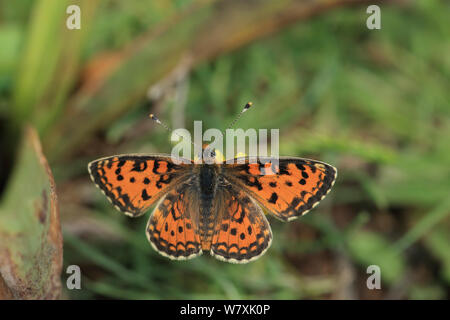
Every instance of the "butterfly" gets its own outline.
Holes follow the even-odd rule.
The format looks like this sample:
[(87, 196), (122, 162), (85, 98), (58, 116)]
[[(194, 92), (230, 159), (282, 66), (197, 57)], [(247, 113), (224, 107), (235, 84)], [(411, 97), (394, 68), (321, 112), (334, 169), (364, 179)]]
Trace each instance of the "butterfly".
[(132, 217), (138, 217), (145, 213), (151, 206), (156, 205), (146, 226), (146, 234), (150, 243), (157, 252), (171, 259), (182, 260), (190, 259), (200, 255), (206, 251), (219, 260), (234, 263), (247, 263), (263, 255), (272, 243), (272, 232), (263, 210), (283, 221), (290, 221), (303, 215), (316, 206), (330, 190), (336, 180), (337, 170), (333, 166), (316, 160), (292, 157), (280, 157), (276, 163), (271, 158), (239, 157), (232, 163), (217, 161), (216, 151), (207, 146), (203, 148), (203, 153), (210, 161), (199, 162), (186, 159), (175, 159), (169, 154), (128, 154), (105, 157), (88, 163), (88, 169), (92, 180), (118, 210)]

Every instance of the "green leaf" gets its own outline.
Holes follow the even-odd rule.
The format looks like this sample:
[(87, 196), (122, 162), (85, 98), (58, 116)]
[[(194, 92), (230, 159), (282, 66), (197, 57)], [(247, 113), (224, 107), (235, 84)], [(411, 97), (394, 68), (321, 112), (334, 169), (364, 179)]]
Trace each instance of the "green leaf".
[[(62, 239), (55, 185), (52, 174), (42, 151), (38, 137), (34, 129), (28, 128), (25, 133), (21, 147), (17, 165), (10, 180), (0, 206), (0, 282), (2, 277), (7, 290), (15, 299), (55, 299), (60, 297), (61, 287), (60, 277), (62, 266)], [(0, 284), (0, 296), (8, 296), (2, 288)]]
[(18, 69), (13, 95), (14, 108), (11, 110), (14, 121), (20, 123), (28, 120), (32, 122), (41, 134), (54, 122), (66, 106), (65, 101), (71, 90), (73, 85), (77, 78), (82, 51), (94, 17), (94, 13), (100, 2), (96, 0), (84, 0), (77, 3), (81, 9), (82, 29), (70, 30), (65, 26), (68, 15), (65, 11), (71, 1), (65, 0), (56, 1), (48, 0), (40, 0), (35, 3), (30, 21), (29, 29), (24, 40), (24, 48), (20, 57), (17, 61)]

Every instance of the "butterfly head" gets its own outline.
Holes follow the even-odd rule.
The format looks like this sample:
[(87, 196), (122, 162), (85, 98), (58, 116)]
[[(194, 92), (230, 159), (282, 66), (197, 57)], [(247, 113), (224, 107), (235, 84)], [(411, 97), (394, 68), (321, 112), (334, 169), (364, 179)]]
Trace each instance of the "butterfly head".
[(215, 164), (224, 162), (224, 157), (221, 151), (217, 149), (212, 148), (210, 145), (204, 144), (202, 147), (202, 151), (197, 155), (195, 155), (194, 160), (194, 162), (199, 162), (209, 164)]

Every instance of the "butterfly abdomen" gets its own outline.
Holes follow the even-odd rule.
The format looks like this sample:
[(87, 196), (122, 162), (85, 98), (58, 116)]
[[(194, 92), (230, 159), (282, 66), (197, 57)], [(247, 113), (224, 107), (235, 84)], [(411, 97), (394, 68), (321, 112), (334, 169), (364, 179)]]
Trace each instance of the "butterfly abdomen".
[(205, 164), (200, 166), (199, 178), (200, 194), (200, 200), (201, 202), (199, 220), (199, 231), (203, 250), (209, 250), (211, 244), (214, 228), (215, 219), (212, 208), (214, 196), (215, 196), (217, 185), (217, 172), (214, 166)]

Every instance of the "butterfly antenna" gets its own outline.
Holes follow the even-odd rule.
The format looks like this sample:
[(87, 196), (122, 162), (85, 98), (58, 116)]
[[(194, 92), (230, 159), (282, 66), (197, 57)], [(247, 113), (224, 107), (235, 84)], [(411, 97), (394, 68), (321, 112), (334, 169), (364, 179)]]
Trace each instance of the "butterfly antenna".
[(164, 127), (167, 131), (171, 132), (172, 130), (172, 129), (160, 121), (154, 114), (150, 114), (149, 117), (158, 124), (159, 124)]
[[(169, 127), (165, 124), (160, 121), (154, 114), (150, 114), (149, 117), (158, 124), (164, 127), (167, 131), (175, 133), (176, 135), (182, 139), (184, 138), (175, 132)], [(195, 147), (196, 145), (192, 140), (191, 142)]]
[(253, 104), (252, 102), (248, 102), (244, 107), (240, 113), (238, 115), (230, 124), (227, 128), (228, 129), (232, 128), (234, 125), (240, 118), (243, 114), (244, 113), (251, 108)]

